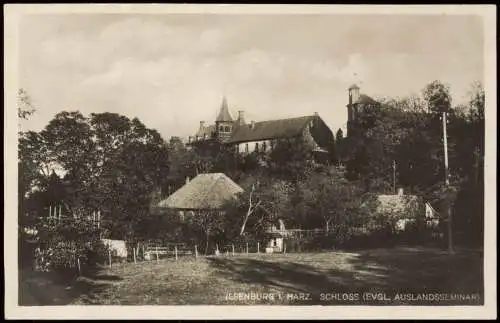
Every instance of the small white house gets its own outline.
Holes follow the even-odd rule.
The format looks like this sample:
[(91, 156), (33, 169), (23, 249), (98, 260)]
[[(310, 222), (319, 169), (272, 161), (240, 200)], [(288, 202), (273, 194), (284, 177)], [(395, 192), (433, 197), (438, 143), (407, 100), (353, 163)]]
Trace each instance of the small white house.
[(403, 189), (399, 189), (397, 194), (389, 195), (378, 195), (377, 198), (379, 204), (376, 211), (380, 214), (384, 215), (390, 218), (396, 219), (395, 228), (398, 231), (404, 231), (408, 224), (414, 223), (418, 216), (418, 212), (420, 204), (421, 203), (417, 196), (413, 195), (404, 195)]
[(425, 213), (426, 223), (427, 227), (432, 228), (436, 228), (439, 226), (440, 220), (439, 214), (432, 206), (429, 202), (425, 202)]
[(121, 240), (102, 239), (103, 244), (108, 247), (111, 251), (111, 254), (116, 257), (120, 258), (125, 259), (127, 258), (128, 254), (125, 241)]
[(272, 225), (267, 232), (270, 236), (270, 238), (266, 246), (266, 253), (281, 252), (283, 252), (283, 244), (284, 237), (286, 233), (286, 229), (283, 220), (279, 219), (278, 222), (278, 228), (276, 225)]

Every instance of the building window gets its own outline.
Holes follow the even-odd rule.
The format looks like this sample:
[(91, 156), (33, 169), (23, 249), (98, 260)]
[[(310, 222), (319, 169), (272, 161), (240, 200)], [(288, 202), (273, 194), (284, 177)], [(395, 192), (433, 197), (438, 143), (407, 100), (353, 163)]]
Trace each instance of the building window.
[(229, 126), (226, 126), (224, 131), (229, 133), (231, 130)]
[(258, 152), (259, 150), (259, 146), (258, 142), (256, 143), (255, 144), (255, 152)]
[(249, 151), (249, 146), (247, 142), (245, 145), (245, 152), (248, 153)]
[(267, 146), (265, 140), (262, 144), (262, 151), (265, 152), (267, 147), (265, 146)]
[(219, 127), (219, 131), (222, 132), (224, 131), (223, 127), (224, 128), (221, 124)]

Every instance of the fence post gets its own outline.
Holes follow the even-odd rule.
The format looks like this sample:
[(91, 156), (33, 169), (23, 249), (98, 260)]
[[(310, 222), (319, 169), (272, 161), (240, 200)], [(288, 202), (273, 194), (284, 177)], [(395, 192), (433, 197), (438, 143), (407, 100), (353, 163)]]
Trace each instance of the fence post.
[(248, 241), (246, 244), (246, 253), (247, 255), (249, 250), (248, 249)]
[(234, 257), (235, 251), (234, 244), (232, 244), (232, 254)]
[(218, 248), (218, 244), (216, 244), (216, 249), (215, 254), (218, 255), (220, 254), (218, 253), (220, 253)]
[(283, 253), (286, 254), (286, 244), (284, 240), (283, 243)]
[(81, 275), (81, 269), (80, 260), (78, 256), (77, 260), (78, 272), (79, 275)]
[(158, 264), (159, 262), (158, 247), (159, 246), (156, 246), (156, 258)]
[(257, 253), (260, 253), (260, 245), (258, 241), (257, 244)]
[(195, 243), (194, 249), (195, 253), (195, 257), (197, 260), (198, 256), (197, 245)]
[(110, 269), (112, 267), (112, 263), (111, 250), (108, 245), (108, 255), (109, 265)]
[(177, 245), (175, 245), (175, 260), (177, 261), (178, 260)]
[(134, 264), (136, 264), (136, 250), (137, 249), (133, 248), (133, 254)]

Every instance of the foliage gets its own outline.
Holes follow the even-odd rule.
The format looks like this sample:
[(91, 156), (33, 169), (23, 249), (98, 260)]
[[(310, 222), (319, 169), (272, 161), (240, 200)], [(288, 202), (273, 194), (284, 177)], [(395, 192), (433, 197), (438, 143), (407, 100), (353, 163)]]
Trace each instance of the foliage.
[(203, 235), (203, 239), (205, 243), (205, 254), (209, 254), (209, 249), (211, 238), (216, 235), (224, 231), (224, 220), (223, 213), (215, 211), (201, 210), (196, 212), (191, 216), (186, 219), (191, 225), (193, 227), (198, 229)]
[(278, 140), (270, 155), (270, 172), (274, 177), (295, 182), (307, 177), (312, 167), (313, 154), (310, 146), (305, 143), (303, 139), (299, 138), (291, 140)]
[(439, 81), (435, 80), (427, 85), (422, 91), (422, 95), (426, 103), (427, 103), (428, 111), (432, 113), (448, 112), (451, 108), (451, 98), (449, 86), (444, 84)]
[[(23, 211), (31, 210), (34, 216), (41, 216), (49, 206), (57, 204), (64, 205), (64, 212), (72, 216), (80, 217), (91, 214), (93, 210), (101, 210), (103, 218), (102, 224), (106, 232), (113, 238), (130, 240), (148, 233), (139, 231), (139, 223), (148, 216), (152, 192), (157, 188), (165, 187), (169, 168), (167, 146), (157, 131), (147, 128), (136, 118), (132, 119), (113, 113), (92, 114), (87, 118), (80, 113), (63, 111), (57, 114), (42, 131), (24, 133), (19, 143), (21, 176), (20, 196), (26, 196), (29, 201), (23, 200)], [(51, 182), (56, 176), (59, 182), (57, 190)], [(63, 176), (54, 174), (54, 168)]]
[(26, 120), (30, 116), (36, 112), (36, 110), (29, 95), (26, 90), (22, 88), (18, 90), (18, 94), (17, 98), (18, 100), (17, 104), (18, 114), (18, 118)]
[(99, 251), (100, 232), (97, 228), (96, 223), (92, 223), (88, 219), (60, 217), (40, 217), (36, 226), (37, 230), (37, 238), (39, 246), (36, 256), (38, 265), (42, 270), (62, 270), (66, 268), (77, 268), (79, 260), (80, 266), (93, 266), (102, 259), (94, 255)]

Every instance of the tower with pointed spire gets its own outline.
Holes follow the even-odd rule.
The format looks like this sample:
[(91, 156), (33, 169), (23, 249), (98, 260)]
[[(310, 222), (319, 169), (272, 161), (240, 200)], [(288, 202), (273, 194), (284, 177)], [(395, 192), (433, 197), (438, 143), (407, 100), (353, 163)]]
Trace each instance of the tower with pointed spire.
[(233, 130), (234, 122), (229, 112), (227, 101), (226, 97), (224, 95), (222, 102), (220, 110), (218, 115), (215, 121), (215, 132), (216, 138), (221, 141), (225, 141), (231, 138)]

